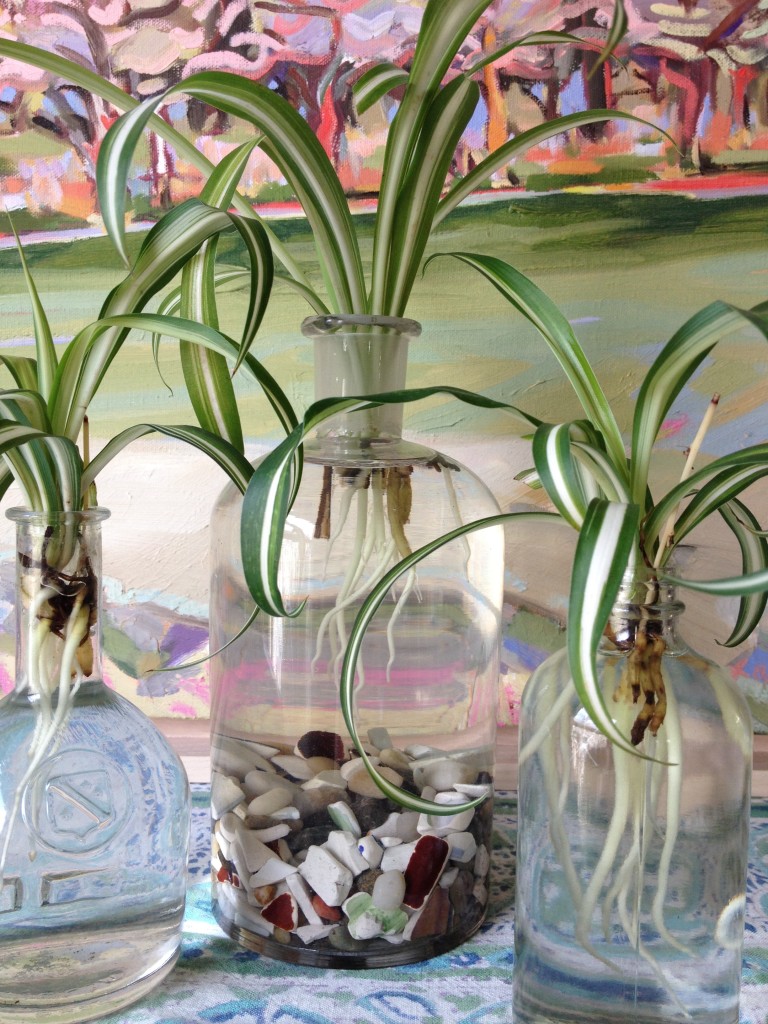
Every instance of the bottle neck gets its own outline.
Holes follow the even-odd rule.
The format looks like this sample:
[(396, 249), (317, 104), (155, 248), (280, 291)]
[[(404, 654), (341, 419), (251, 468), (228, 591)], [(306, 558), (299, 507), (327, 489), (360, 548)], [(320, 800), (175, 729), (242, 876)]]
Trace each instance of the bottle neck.
[[(314, 343), (315, 399), (354, 397), (388, 393), (404, 389), (406, 378), (409, 341), (421, 331), (418, 323), (397, 318), (358, 316), (329, 316), (312, 318), (304, 323), (302, 330)], [(372, 409), (336, 414), (323, 421), (316, 430), (316, 438), (340, 444), (363, 444), (396, 440), (402, 435), (403, 407), (398, 403), (387, 403)]]
[(37, 700), (49, 701), (53, 704), (76, 688), (101, 680), (101, 522), (109, 514), (101, 508), (79, 512), (46, 514), (13, 508), (7, 515), (16, 522), (16, 692)]
[(663, 643), (665, 653), (674, 653), (686, 649), (677, 632), (680, 617), (686, 606), (677, 598), (675, 587), (641, 572), (628, 574), (622, 582), (607, 625), (601, 649), (625, 652), (635, 648), (639, 637), (659, 637)]

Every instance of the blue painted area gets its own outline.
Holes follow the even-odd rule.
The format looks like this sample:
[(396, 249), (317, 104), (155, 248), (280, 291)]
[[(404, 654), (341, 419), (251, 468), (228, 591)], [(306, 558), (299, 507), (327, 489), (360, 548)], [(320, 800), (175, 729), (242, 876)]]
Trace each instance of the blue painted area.
[(537, 667), (551, 652), (529, 644), (515, 637), (504, 637), (503, 644), (502, 662), (507, 669), (514, 668), (521, 668), (531, 670)]

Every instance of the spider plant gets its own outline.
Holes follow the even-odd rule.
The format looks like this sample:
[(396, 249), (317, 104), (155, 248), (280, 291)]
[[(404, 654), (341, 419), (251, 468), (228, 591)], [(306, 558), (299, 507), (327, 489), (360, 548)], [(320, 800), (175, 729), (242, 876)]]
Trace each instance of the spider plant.
[[(598, 905), (606, 933), (614, 906), (626, 934), (618, 941), (636, 950), (679, 1011), (687, 1015), (670, 979), (640, 934), (639, 911), (648, 838), (659, 801), (666, 807), (658, 870), (653, 867), (652, 926), (677, 955), (694, 956), (671, 932), (665, 917), (683, 804), (682, 721), (674, 691), (665, 681), (665, 638), (648, 627), (646, 618), (664, 585), (677, 585), (714, 596), (740, 597), (735, 623), (723, 645), (732, 647), (747, 639), (759, 623), (768, 603), (768, 541), (765, 526), (743, 499), (743, 492), (768, 474), (768, 439), (696, 466), (700, 445), (717, 406), (717, 395), (707, 407), (677, 483), (659, 492), (654, 477), (654, 445), (672, 404), (716, 345), (745, 324), (754, 326), (768, 340), (768, 301), (744, 310), (717, 300), (690, 317), (662, 348), (645, 375), (635, 403), (631, 437), (626, 445), (605, 395), (567, 319), (535, 284), (503, 261), (453, 253), (488, 279), (539, 331), (564, 370), (583, 408), (583, 418), (563, 423), (542, 423), (520, 409), (504, 406), (519, 424), (529, 423), (533, 469), (522, 475), (549, 495), (554, 512), (508, 513), (465, 525), (414, 552), (391, 569), (364, 601), (351, 631), (341, 674), (341, 702), (347, 726), (377, 784), (390, 798), (425, 813), (437, 813), (431, 802), (395, 790), (369, 760), (355, 726), (356, 666), (367, 627), (395, 581), (441, 546), (471, 531), (506, 521), (554, 521), (579, 532), (571, 572), (565, 664), (557, 692), (551, 687), (519, 756), (521, 766), (536, 755), (548, 805), (551, 840), (576, 909), (576, 942), (611, 969), (621, 969), (593, 947), (588, 929)], [(612, 795), (599, 862), (583, 884), (561, 820), (569, 759), (553, 737), (565, 714), (570, 725), (574, 695), (592, 725), (611, 742)], [(735, 538), (740, 570), (725, 579), (686, 580), (672, 568), (675, 549), (717, 512)], [(253, 478), (250, 493), (264, 493), (286, 475), (290, 449), (313, 418), (325, 416), (328, 408), (318, 404)], [(637, 623), (619, 641), (612, 631), (614, 609), (628, 571), (645, 584)], [(623, 676), (607, 698), (598, 668), (598, 651), (606, 643), (622, 654)], [(726, 693), (712, 674), (711, 689), (730, 737), (749, 753)], [(457, 398), (492, 408), (503, 405), (454, 392)], [(370, 401), (411, 400), (415, 394), (371, 396)], [(246, 562), (252, 577), (259, 578), (258, 566)]]
[[(537, 285), (503, 260), (464, 253), (449, 254), (481, 273), (539, 332), (558, 361), (582, 406), (584, 418), (567, 423), (548, 424), (519, 408), (455, 388), (417, 389), (315, 403), (281, 444), (257, 468), (246, 492), (243, 522), (254, 525), (242, 535), (245, 575), (258, 604), (281, 608), (277, 572), (279, 542), (291, 502), (291, 460), (309, 432), (328, 415), (369, 405), (416, 401), (440, 391), (477, 407), (504, 410), (531, 437), (534, 468), (530, 479), (545, 488), (555, 512), (509, 513), (460, 527), (400, 560), (371, 592), (362, 605), (348, 644), (341, 675), (341, 694), (346, 723), (355, 739), (353, 680), (365, 630), (393, 583), (444, 543), (473, 530), (518, 518), (556, 520), (580, 533), (572, 571), (569, 614), (581, 626), (568, 632), (568, 656), (575, 688), (591, 720), (621, 749), (634, 752), (636, 744), (617, 727), (611, 709), (607, 707), (596, 677), (595, 656), (625, 572), (634, 565), (646, 565), (655, 577), (718, 596), (741, 596), (738, 618), (726, 646), (742, 643), (757, 626), (768, 602), (768, 544), (755, 516), (738, 497), (743, 490), (768, 473), (768, 441), (729, 454), (691, 472), (691, 457), (680, 482), (663, 494), (653, 495), (651, 475), (655, 440), (670, 407), (705, 358), (720, 341), (748, 322), (768, 337), (768, 302), (747, 311), (717, 300), (688, 319), (666, 343), (648, 371), (636, 401), (631, 441), (627, 446), (609, 403), (568, 319)], [(719, 512), (736, 538), (741, 554), (741, 574), (726, 579), (701, 581), (679, 579), (667, 567), (676, 547), (714, 512)], [(382, 777), (377, 783), (392, 799), (398, 796)], [(406, 798), (410, 807), (425, 809), (423, 800)]]
[[(54, 344), (51, 327), (20, 242), (17, 247), (31, 304), (36, 356), (2, 355), (0, 361), (14, 385), (0, 390), (0, 498), (15, 481), (29, 510), (46, 514), (61, 525), (48, 532), (24, 579), (29, 621), (27, 643), (28, 663), (35, 669), (23, 683), (34, 696), (39, 716), (25, 776), (18, 785), (0, 859), (1, 872), (24, 787), (46, 757), (54, 751), (80, 682), (90, 671), (90, 628), (98, 587), (72, 513), (95, 506), (97, 476), (129, 443), (154, 431), (191, 445), (212, 459), (242, 491), (253, 472), (239, 445), (202, 426), (138, 423), (117, 433), (94, 456), (90, 456), (87, 410), (128, 335), (133, 331), (157, 333), (235, 361), (266, 393), (275, 408), (290, 422), (290, 408), (278, 386), (248, 351), (263, 315), (273, 278), (269, 249), (259, 225), (192, 199), (164, 217), (147, 235), (127, 275), (108, 295), (96, 319), (76, 333), (62, 348)], [(195, 268), (194, 254), (214, 244), (220, 233), (233, 227), (241, 232), (250, 254), (251, 304), (241, 340), (232, 339), (212, 327), (184, 316), (143, 312), (146, 304), (182, 270), (185, 295)], [(209, 182), (207, 198), (226, 200), (238, 179), (243, 153), (236, 153), (219, 166)], [(215, 407), (214, 381), (207, 390)]]
[[(322, 287), (311, 282), (267, 224), (263, 232), (281, 269), (279, 278), (298, 291), (315, 312), (403, 316), (431, 232), (471, 193), (530, 146), (589, 124), (614, 119), (645, 122), (613, 110), (594, 110), (562, 116), (516, 135), (487, 156), (463, 177), (452, 177), (451, 166), (455, 151), (477, 106), (480, 94), (476, 78), (489, 66), (520, 46), (591, 46), (599, 50), (598, 68), (627, 30), (623, 0), (617, 0), (602, 45), (562, 31), (533, 31), (474, 61), (461, 59), (462, 45), (478, 19), (490, 5), (489, 0), (428, 0), (410, 69), (385, 64), (372, 66), (359, 76), (354, 88), (359, 113), (387, 95), (402, 88), (402, 97), (387, 136), (369, 274), (365, 270), (358, 228), (332, 163), (309, 126), (292, 106), (272, 89), (241, 76), (220, 72), (192, 74), (166, 91), (140, 104), (94, 73), (65, 58), (10, 40), (0, 40), (0, 54), (34, 64), (93, 92), (126, 113), (111, 126), (100, 149), (96, 180), (105, 226), (119, 252), (126, 258), (125, 221), (126, 181), (135, 146), (147, 128), (159, 134), (174, 146), (178, 153), (209, 176), (214, 168), (191, 143), (154, 113), (177, 94), (192, 97), (250, 123), (255, 130), (254, 142), (276, 163), (303, 208), (313, 235)], [(181, 353), (185, 377), (198, 420), (236, 441), (239, 431), (235, 397), (225, 359), (220, 353), (185, 344)], [(217, 327), (216, 287), (238, 278), (237, 270), (216, 270), (213, 245), (190, 278), (186, 294), (198, 319)], [(248, 222), (258, 222), (258, 216), (235, 191), (230, 199)], [(208, 401), (210, 381), (215, 381), (216, 411)]]

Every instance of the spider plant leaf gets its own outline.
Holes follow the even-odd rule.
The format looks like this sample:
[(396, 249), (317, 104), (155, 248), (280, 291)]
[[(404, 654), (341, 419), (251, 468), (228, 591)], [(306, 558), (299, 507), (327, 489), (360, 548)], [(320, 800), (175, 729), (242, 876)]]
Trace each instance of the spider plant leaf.
[(387, 285), (385, 305), (390, 314), (400, 315), (404, 313), (432, 228), (437, 205), (457, 146), (477, 106), (480, 95), (479, 86), (468, 78), (460, 75), (436, 94), (414, 151), (409, 171), (401, 187), (397, 210), (394, 218), (391, 248), (391, 272)]
[[(207, 239), (232, 226), (228, 213), (211, 208), (192, 198), (170, 212), (147, 235), (131, 272), (107, 297), (100, 314), (102, 318), (143, 308), (149, 299), (168, 283)], [(103, 377), (122, 344), (125, 334), (116, 329), (110, 332), (99, 331), (95, 338), (90, 324), (70, 341), (60, 360), (49, 404), (53, 431), (74, 438), (78, 435), (84, 414)]]
[(572, 449), (571, 423), (553, 425), (544, 422), (537, 429), (533, 437), (532, 452), (538, 477), (558, 512), (575, 529), (580, 529), (589, 503), (583, 485), (582, 478), (574, 461)]
[(266, 138), (259, 143), (265, 152), (278, 164), (304, 209), (315, 239), (320, 262), (333, 302), (343, 311), (364, 311), (366, 302), (362, 263), (350, 212), (334, 168), (313, 131), (291, 104), (265, 86), (226, 72), (201, 72), (191, 76), (121, 117), (109, 130), (101, 146), (97, 166), (97, 179), (106, 228), (119, 251), (125, 255), (124, 226), (126, 181), (133, 151), (157, 106), (180, 92), (193, 96), (224, 112), (247, 120)]
[(660, 574), (667, 581), (675, 585), (691, 590), (721, 597), (736, 597), (744, 595), (761, 593), (768, 590), (768, 568), (762, 570), (733, 577), (699, 580), (686, 579), (665, 571)]
[(391, 587), (400, 577), (444, 545), (477, 530), (500, 525), (513, 521), (559, 521), (558, 515), (546, 512), (519, 512), (494, 515), (459, 527), (426, 544), (397, 562), (376, 585), (362, 603), (350, 632), (341, 669), (340, 684), (340, 699), (342, 713), (351, 738), (372, 778), (384, 794), (407, 808), (427, 814), (442, 815), (461, 812), (475, 807), (484, 801), (485, 797), (476, 798), (463, 804), (446, 806), (417, 796), (395, 786), (380, 774), (366, 752), (358, 734), (355, 721), (355, 683), (356, 667), (363, 644), (366, 630), (381, 605), (387, 597)]
[[(768, 464), (768, 442), (721, 456), (676, 485), (658, 499), (649, 512), (643, 524), (643, 544), (646, 555), (653, 561), (653, 550), (670, 516), (676, 514), (679, 506), (705, 487), (705, 497), (696, 502), (693, 513), (684, 512), (681, 527), (687, 532), (718, 508), (718, 504), (724, 504), (747, 486), (750, 479), (750, 474), (765, 475)], [(674, 537), (675, 543), (682, 538), (676, 522)], [(718, 480), (711, 488), (706, 487), (712, 480)]]
[(616, 47), (626, 35), (628, 27), (628, 15), (623, 0), (615, 0), (611, 22), (603, 48), (598, 57), (596, 64), (590, 69), (589, 76), (591, 77), (612, 54)]
[(480, 408), (501, 410), (513, 416), (528, 428), (539, 425), (539, 421), (508, 404), (460, 389), (441, 386), (390, 392), (361, 397), (329, 398), (313, 403), (307, 410), (302, 421), (259, 463), (244, 496), (241, 523), (241, 548), (245, 578), (251, 595), (262, 610), (273, 616), (298, 615), (302, 607), (288, 611), (285, 607), (278, 585), (279, 562), (285, 526), (298, 482), (300, 467), (297, 457), (307, 434), (327, 418), (340, 412), (349, 412), (374, 408), (380, 405), (408, 403), (443, 394)]
[(614, 502), (604, 499), (593, 499), (580, 530), (573, 562), (569, 601), (569, 620), (579, 627), (567, 630), (567, 647), (570, 670), (580, 701), (595, 726), (610, 740), (625, 751), (637, 753), (629, 740), (617, 727), (603, 697), (597, 672), (596, 654), (622, 581), (636, 545), (639, 522), (638, 505)]
[(436, 254), (428, 259), (427, 264), (438, 257), (449, 255), (476, 269), (513, 305), (534, 325), (547, 343), (565, 372), (588, 418), (602, 436), (606, 448), (618, 471), (623, 473), (626, 461), (623, 439), (610, 405), (605, 396), (594, 372), (571, 326), (563, 314), (547, 295), (528, 278), (503, 260), (479, 254), (455, 252)]
[(584, 465), (590, 476), (602, 492), (602, 495), (614, 501), (629, 503), (630, 499), (626, 479), (619, 474), (610, 458), (599, 448), (593, 444), (588, 444), (575, 440), (572, 446), (572, 451), (575, 458)]
[(631, 470), (631, 493), (634, 501), (643, 502), (646, 491), (653, 448), (661, 426), (674, 400), (697, 368), (720, 340), (747, 322), (755, 324), (764, 334), (768, 335), (768, 322), (763, 305), (747, 312), (717, 300), (696, 313), (680, 327), (665, 345), (647, 372), (635, 403), (631, 449), (633, 454)]
[(27, 357), (0, 355), (0, 366), (4, 366), (12, 376), (18, 388), (25, 390), (37, 390), (38, 386), (37, 364), (35, 360)]
[(220, 467), (243, 493), (253, 472), (253, 468), (245, 456), (226, 440), (197, 426), (189, 425), (170, 425), (147, 423), (141, 423), (127, 428), (112, 438), (88, 464), (82, 472), (82, 484), (84, 492), (94, 482), (98, 474), (111, 462), (114, 457), (132, 442), (151, 433), (160, 433), (168, 437), (180, 440), (204, 453)]
[(768, 461), (755, 465), (737, 466), (719, 473), (700, 488), (676, 520), (674, 528), (674, 537), (677, 544), (691, 532), (694, 528), (756, 481), (768, 475)]
[[(239, 354), (239, 345), (235, 340), (207, 325), (182, 318), (149, 313), (123, 314), (103, 318), (86, 328), (91, 344), (98, 345), (99, 333), (116, 328), (124, 332), (131, 330), (142, 330), (154, 335), (161, 335), (209, 348), (235, 361)], [(241, 372), (259, 384), (284, 430), (291, 431), (296, 424), (296, 417), (292, 406), (279, 384), (260, 362), (248, 353), (241, 365)]]
[(42, 395), (33, 389), (18, 389), (16, 390), (0, 390), (0, 419), (10, 420), (30, 425), (46, 433), (51, 433), (51, 427), (47, 407)]
[(385, 299), (388, 280), (392, 272), (392, 244), (396, 213), (402, 185), (408, 171), (431, 105), (444, 77), (459, 49), (479, 17), (489, 5), (488, 0), (428, 0), (423, 17), (407, 84), (402, 101), (389, 129), (379, 192), (373, 250), (370, 313), (386, 313)]
[(27, 262), (25, 253), (14, 224), (10, 221), (13, 234), (32, 308), (33, 331), (35, 340), (37, 379), (35, 388), (47, 402), (49, 398), (55, 377), (57, 365), (57, 358), (50, 325)]
[(409, 76), (407, 71), (397, 65), (387, 62), (383, 62), (366, 70), (351, 87), (357, 113), (361, 114), (368, 110), (385, 95), (397, 88), (407, 84)]
[[(185, 382), (195, 414), (201, 426), (226, 438), (242, 451), (244, 446), (241, 422), (229, 368), (223, 356), (211, 350), (181, 341), (180, 353)], [(257, 220), (232, 216), (232, 222), (243, 238), (250, 258), (249, 303), (239, 355), (232, 373), (234, 374), (253, 343), (265, 311), (273, 280), (272, 253), (266, 233)], [(219, 325), (216, 303), (216, 251), (218, 238), (214, 235), (201, 248), (182, 269), (181, 310), (183, 317), (197, 320), (215, 328)], [(200, 200), (210, 206), (227, 211), (257, 139), (234, 149), (218, 165), (201, 192)]]
[(561, 116), (521, 132), (500, 146), (482, 160), (464, 176), (454, 181), (438, 205), (434, 221), (435, 227), (465, 199), (477, 189), (483, 186), (494, 173), (510, 164), (517, 155), (557, 135), (588, 125), (614, 120), (636, 123), (652, 129), (670, 139), (666, 132), (644, 119), (624, 112), (606, 109), (594, 109)]
[[(719, 508), (719, 513), (734, 534), (739, 544), (742, 558), (742, 572), (745, 576), (758, 572), (768, 570), (768, 542), (759, 522), (748, 507), (736, 498)], [(765, 591), (744, 595), (740, 603), (736, 621), (730, 635), (722, 644), (726, 647), (734, 647), (746, 640), (758, 626), (768, 604), (768, 586)]]
[(543, 30), (529, 33), (482, 57), (465, 70), (464, 74), (471, 75), (496, 62), (516, 49), (535, 45), (540, 47), (558, 45), (577, 46), (581, 48), (595, 46), (594, 41), (568, 32), (553, 30)]
[(316, 292), (315, 290), (293, 277), (289, 277), (285, 275), (276, 273), (275, 280), (290, 286), (300, 294), (318, 315), (323, 315), (330, 312), (329, 308)]
[[(0, 454), (6, 458), (11, 471), (30, 502), (30, 507), (44, 511), (71, 511), (79, 508), (81, 496), (82, 459), (76, 446), (70, 439), (49, 434), (31, 425), (0, 419)], [(45, 452), (45, 458), (38, 456), (41, 451)]]
[[(42, 49), (12, 40), (0, 38), (0, 57), (8, 57), (29, 64), (63, 78), (102, 98), (120, 111), (134, 110), (140, 103), (118, 87), (94, 72), (73, 61)], [(208, 177), (216, 167), (199, 151), (193, 139), (188, 139), (157, 115), (152, 115), (149, 124), (150, 129), (173, 146), (177, 154)], [(301, 268), (292, 257), (290, 253), (268, 225), (264, 225), (273, 251), (288, 273), (296, 279), (308, 285)], [(233, 204), (242, 215), (256, 216), (246, 198), (236, 193)]]

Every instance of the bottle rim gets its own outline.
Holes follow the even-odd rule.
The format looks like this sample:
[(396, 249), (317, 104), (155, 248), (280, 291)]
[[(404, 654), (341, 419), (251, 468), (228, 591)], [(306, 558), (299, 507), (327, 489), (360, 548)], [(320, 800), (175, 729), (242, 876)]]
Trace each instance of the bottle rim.
[(380, 315), (352, 314), (339, 314), (334, 313), (307, 317), (301, 324), (302, 334), (306, 337), (320, 337), (343, 333), (349, 328), (354, 329), (349, 333), (358, 333), (365, 337), (365, 332), (353, 330), (358, 327), (373, 328), (395, 332), (401, 336), (416, 337), (422, 333), (421, 323), (412, 319)]
[(94, 506), (89, 508), (80, 510), (36, 510), (23, 507), (13, 507), (6, 510), (6, 517), (10, 520), (17, 523), (46, 524), (65, 524), (96, 523), (101, 522), (110, 517), (111, 513), (108, 509), (100, 506)]

